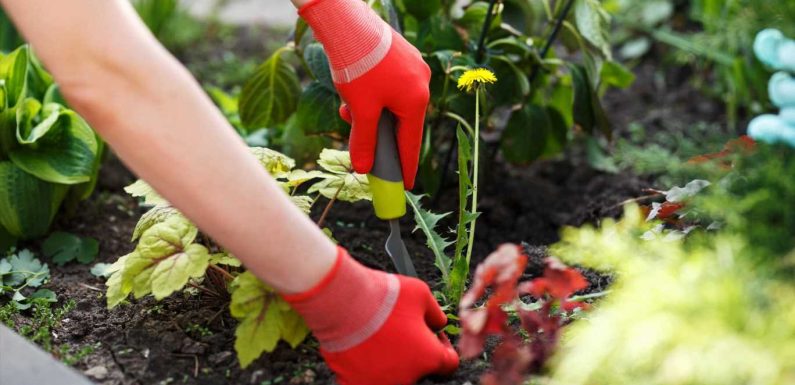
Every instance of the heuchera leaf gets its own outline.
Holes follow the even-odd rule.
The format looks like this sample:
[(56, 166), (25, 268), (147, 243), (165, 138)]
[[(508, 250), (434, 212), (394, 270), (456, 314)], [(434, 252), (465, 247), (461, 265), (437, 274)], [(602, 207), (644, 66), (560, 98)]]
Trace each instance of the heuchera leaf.
[(294, 348), (305, 339), (309, 331), (301, 317), (273, 290), (265, 285), (250, 272), (245, 272), (237, 277), (230, 286), (232, 293), (230, 308), (231, 315), (240, 321), (235, 333), (236, 337), (235, 347), (241, 367), (247, 367), (264, 352), (270, 352), (274, 350), (279, 340), (285, 340)]
[(165, 222), (169, 217), (176, 216), (183, 217), (181, 213), (175, 208), (171, 206), (162, 204), (154, 207), (143, 214), (136, 225), (135, 229), (134, 229), (131, 241), (137, 240), (144, 232), (155, 224)]
[(281, 178), (287, 176), (295, 166), (295, 160), (283, 154), (265, 147), (251, 147), (250, 149), (251, 153), (255, 156), (263, 167), (275, 178)]
[(108, 282), (108, 307), (112, 308), (132, 293), (138, 298), (151, 293), (158, 300), (162, 299), (185, 286), (191, 278), (198, 278), (204, 275), (208, 266), (210, 257), (208, 250), (204, 246), (192, 243), (198, 232), (197, 228), (185, 219), (180, 217), (170, 217), (164, 222), (156, 224), (144, 232), (135, 250), (122, 258), (111, 266), (112, 274)]
[(355, 202), (361, 200), (372, 200), (372, 195), (369, 186), (369, 182), (366, 175), (355, 173), (352, 166), (349, 153), (345, 151), (341, 151), (329, 149), (324, 149), (321, 153), (318, 162), (321, 168), (328, 172), (323, 177), (324, 179), (316, 183), (309, 188), (308, 193), (312, 194), (317, 192), (329, 199), (335, 199), (348, 202)]
[(148, 184), (144, 180), (139, 180), (124, 188), (124, 191), (134, 197), (143, 198), (143, 203), (147, 205), (171, 205), (163, 198)]

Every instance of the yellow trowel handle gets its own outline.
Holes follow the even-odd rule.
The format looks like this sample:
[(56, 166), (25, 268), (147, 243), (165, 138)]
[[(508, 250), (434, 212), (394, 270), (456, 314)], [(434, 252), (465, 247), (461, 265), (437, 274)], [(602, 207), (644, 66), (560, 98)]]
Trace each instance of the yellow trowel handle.
[(373, 168), (367, 176), (373, 196), (373, 204), (376, 216), (383, 220), (390, 220), (400, 218), (406, 214), (406, 201), (401, 166), (396, 138), (396, 119), (391, 112), (384, 110), (379, 121), (376, 148)]

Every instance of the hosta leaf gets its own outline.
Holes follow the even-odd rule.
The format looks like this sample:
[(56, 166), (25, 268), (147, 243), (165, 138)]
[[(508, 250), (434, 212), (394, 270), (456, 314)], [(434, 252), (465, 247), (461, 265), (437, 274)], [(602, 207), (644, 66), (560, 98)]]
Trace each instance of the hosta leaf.
[(148, 229), (154, 225), (165, 221), (172, 216), (178, 216), (182, 217), (182, 214), (174, 207), (166, 205), (157, 205), (142, 215), (134, 229), (131, 241), (135, 241)]
[(98, 254), (99, 248), (99, 244), (97, 240), (89, 237), (82, 238), (76, 235), (64, 232), (54, 232), (42, 243), (42, 251), (46, 257), (52, 258), (53, 262), (60, 266), (68, 262), (75, 260), (80, 263), (85, 264), (92, 262)]
[(265, 351), (269, 352), (274, 350), (279, 340), (283, 339), (295, 347), (305, 339), (309, 331), (304, 322), (275, 291), (265, 285), (250, 272), (245, 272), (237, 277), (231, 286), (232, 294), (230, 309), (231, 315), (240, 321), (235, 333), (236, 337), (235, 346), (241, 366), (245, 368)]
[(281, 56), (281, 52), (277, 52), (257, 69), (255, 73), (245, 84), (241, 94), (239, 106), (242, 124), (249, 129), (268, 127), (285, 122), (296, 109), (301, 88), (298, 78), (293, 68), (286, 63)]
[(172, 216), (165, 221), (154, 225), (144, 232), (135, 250), (112, 265), (110, 269), (113, 273), (108, 281), (108, 307), (114, 307), (131, 293), (139, 298), (150, 293), (158, 300), (162, 299), (185, 286), (191, 278), (198, 278), (204, 275), (209, 264), (210, 254), (204, 246), (192, 243), (198, 233), (198, 229), (183, 217)]
[(581, 35), (590, 43), (599, 50), (604, 57), (608, 59), (612, 59), (611, 49), (608, 36), (609, 28), (610, 16), (602, 7), (599, 0), (576, 0), (574, 12), (577, 28)]
[(24, 99), (24, 93), (26, 84), (29, 61), (29, 54), (28, 45), (23, 45), (12, 52), (0, 58), (0, 77), (4, 82), (7, 103), (7, 107), (14, 107), (19, 102)]
[(449, 275), (451, 260), (445, 253), (445, 249), (454, 243), (441, 236), (435, 229), (439, 221), (451, 213), (436, 214), (422, 208), (420, 200), (423, 196), (414, 194), (407, 192), (406, 194), (408, 202), (414, 212), (416, 225), (414, 231), (421, 230), (425, 235), (427, 239), (427, 245), (435, 255), (435, 263), (441, 272), (443, 280), (446, 282)]
[(12, 236), (23, 239), (37, 238), (46, 234), (55, 215), (68, 190), (68, 186), (43, 181), (25, 172), (11, 162), (0, 162), (0, 223)]
[(134, 197), (143, 198), (143, 203), (149, 205), (169, 205), (169, 203), (156, 192), (149, 184), (142, 180), (138, 180), (130, 185), (125, 187), (124, 191)]
[(50, 104), (41, 108), (41, 122), (34, 126), (32, 123), (39, 111), (36, 100), (28, 99), (35, 103), (26, 103), (17, 110), (17, 140), (21, 145), (10, 150), (9, 156), (14, 163), (27, 172), (49, 182), (65, 184), (77, 184), (89, 181), (94, 174), (96, 157), (99, 151), (99, 143), (94, 133), (85, 121), (74, 112), (56, 104)]
[(289, 174), (295, 166), (295, 160), (285, 155), (270, 149), (262, 147), (251, 147), (250, 149), (251, 153), (255, 156), (266, 170), (275, 178), (282, 178)]

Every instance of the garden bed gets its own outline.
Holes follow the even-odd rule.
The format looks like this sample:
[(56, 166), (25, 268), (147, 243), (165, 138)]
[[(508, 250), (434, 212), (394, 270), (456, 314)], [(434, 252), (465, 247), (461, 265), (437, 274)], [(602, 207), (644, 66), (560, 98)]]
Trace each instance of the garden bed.
[[(282, 343), (273, 353), (266, 353), (245, 370), (241, 370), (234, 352), (234, 320), (227, 312), (228, 302), (196, 294), (176, 294), (160, 302), (148, 297), (107, 311), (104, 295), (104, 280), (89, 273), (90, 266), (71, 264), (62, 267), (51, 265), (52, 279), (46, 287), (57, 293), (60, 303), (74, 299), (76, 306), (54, 331), (57, 343), (78, 346), (94, 345), (94, 351), (75, 365), (99, 384), (333, 384), (333, 376), (318, 354), (316, 341), (310, 339), (294, 350)], [(532, 258), (525, 278), (540, 276), (545, 247), (558, 240), (558, 231), (564, 226), (598, 222), (600, 218), (620, 215), (623, 201), (644, 195), (643, 190), (652, 186), (652, 178), (638, 176), (629, 172), (611, 173), (596, 170), (578, 154), (565, 159), (539, 161), (525, 168), (499, 163), (487, 169), (479, 206), (480, 215), (473, 256), (473, 266), (503, 242), (525, 242)], [(626, 126), (639, 121), (651, 131), (686, 130), (694, 123), (716, 118), (721, 112), (719, 105), (699, 97), (695, 91), (684, 84), (684, 76), (672, 76), (663, 87), (679, 91), (666, 93), (664, 99), (657, 98), (664, 92), (654, 81), (654, 66), (643, 64), (637, 70), (638, 80), (631, 89), (609, 93), (604, 104), (616, 125), (617, 135), (626, 134)], [(56, 229), (96, 238), (101, 243), (97, 262), (111, 263), (134, 248), (130, 240), (133, 229), (144, 209), (121, 189), (135, 179), (117, 162), (104, 165), (98, 190), (92, 199), (81, 204), (73, 216), (56, 224)], [(383, 248), (388, 227), (373, 216), (368, 203), (335, 205), (326, 221), (336, 240), (348, 248), (353, 256), (370, 267), (390, 271), (394, 269)], [(402, 220), (403, 237), (421, 278), (439, 289), (440, 277), (422, 233), (411, 233), (414, 224), (409, 216)], [(487, 361), (480, 359), (464, 363), (452, 378), (426, 378), (421, 384), (452, 384), (475, 383), (488, 366)], [(453, 211), (457, 192), (454, 186), (447, 186), (439, 193), (442, 198), (431, 208), (436, 212)], [(605, 277), (587, 273), (591, 286), (588, 291), (602, 291), (609, 282)], [(263, 248), (267, 247), (267, 234), (263, 234)], [(313, 212), (314, 219), (321, 213)]]

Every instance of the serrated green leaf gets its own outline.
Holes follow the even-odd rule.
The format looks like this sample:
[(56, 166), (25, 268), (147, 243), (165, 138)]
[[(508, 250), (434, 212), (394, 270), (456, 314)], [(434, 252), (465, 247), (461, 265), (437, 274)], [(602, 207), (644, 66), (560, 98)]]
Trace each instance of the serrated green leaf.
[(427, 245), (431, 250), (435, 257), (435, 264), (442, 274), (442, 278), (444, 282), (448, 282), (449, 273), (451, 264), (451, 260), (445, 253), (445, 249), (454, 243), (446, 239), (439, 234), (435, 229), (439, 221), (451, 213), (437, 214), (433, 213), (422, 208), (420, 201), (423, 195), (415, 195), (406, 191), (407, 200), (414, 213), (416, 225), (414, 231), (419, 229), (425, 234), (427, 241)]
[(4, 285), (15, 287), (23, 286), (32, 287), (37, 287), (44, 283), (50, 276), (49, 267), (37, 259), (31, 251), (25, 249), (7, 258), (7, 262), (11, 265), (11, 271), (4, 279)]
[(265, 285), (250, 272), (245, 272), (237, 277), (230, 287), (233, 289), (230, 309), (231, 315), (240, 321), (235, 333), (236, 337), (235, 347), (241, 367), (245, 368), (264, 352), (274, 350), (279, 340), (283, 339), (295, 347), (305, 339), (309, 331), (304, 322), (275, 291)]
[(313, 199), (308, 196), (291, 196), (290, 198), (293, 203), (307, 215), (311, 210)]
[(294, 70), (282, 58), (282, 51), (278, 51), (261, 65), (243, 87), (240, 99), (239, 107), (242, 124), (249, 129), (268, 127), (285, 122), (295, 112), (301, 90), (300, 82)]
[(46, 257), (51, 258), (55, 264), (61, 266), (68, 262), (75, 260), (82, 264), (86, 264), (92, 262), (98, 254), (98, 249), (99, 245), (97, 240), (89, 237), (83, 238), (73, 234), (64, 232), (54, 232), (42, 243), (42, 251)]
[(133, 232), (131, 241), (137, 240), (143, 233), (145, 231), (154, 225), (165, 221), (172, 216), (182, 216), (182, 214), (174, 207), (166, 205), (157, 205), (149, 210), (141, 216)]
[(263, 147), (250, 147), (249, 149), (251, 152), (265, 169), (275, 178), (284, 178), (290, 173), (295, 166), (295, 160), (279, 152)]
[(143, 198), (143, 203), (147, 205), (159, 205), (166, 206), (170, 205), (167, 201), (158, 194), (149, 184), (142, 180), (138, 180), (130, 185), (125, 187), (124, 191), (134, 197)]
[(211, 256), (204, 246), (193, 243), (199, 230), (184, 217), (172, 216), (163, 222), (155, 224), (144, 232), (135, 250), (115, 263), (110, 268), (113, 272), (107, 283), (108, 287), (107, 298), (109, 307), (115, 306), (132, 293), (138, 298), (151, 293), (158, 300), (162, 299), (185, 286), (191, 278), (201, 278), (205, 273)]
[(329, 199), (336, 199), (348, 202), (355, 202), (361, 200), (372, 200), (372, 195), (366, 175), (355, 173), (352, 166), (349, 153), (345, 151), (341, 151), (329, 149), (324, 149), (321, 153), (317, 163), (325, 170), (330, 173), (323, 176), (324, 179), (311, 186), (308, 190), (308, 194), (319, 193)]
[(315, 170), (309, 171), (302, 170), (300, 169), (293, 170), (283, 178), (286, 180), (285, 184), (289, 187), (293, 188), (297, 187), (310, 180), (322, 178), (326, 176), (326, 174), (320, 171)]
[(211, 255), (209, 262), (210, 264), (219, 265), (227, 265), (225, 266), (239, 267), (243, 264), (236, 258), (228, 253), (224, 252), (222, 253), (216, 253)]

